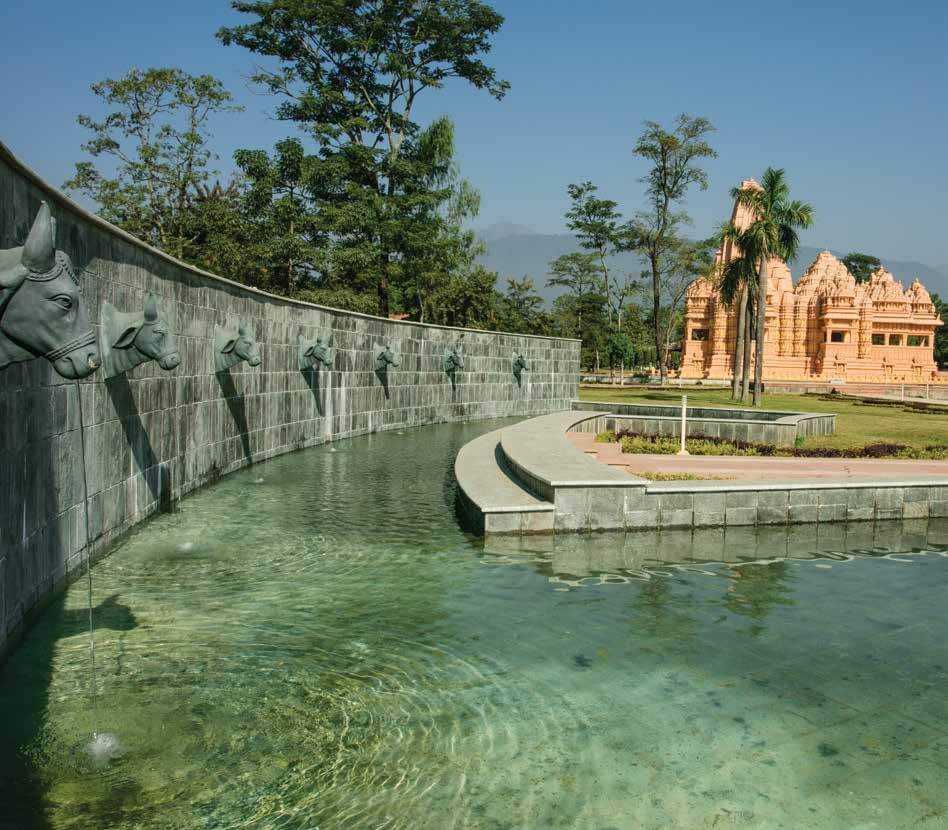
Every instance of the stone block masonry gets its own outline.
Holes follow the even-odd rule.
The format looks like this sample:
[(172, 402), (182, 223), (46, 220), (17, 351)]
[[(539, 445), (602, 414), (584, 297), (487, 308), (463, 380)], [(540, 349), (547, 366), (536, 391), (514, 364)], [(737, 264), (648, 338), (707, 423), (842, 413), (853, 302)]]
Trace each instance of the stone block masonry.
[[(120, 534), (199, 487), (227, 473), (278, 454), (360, 434), (454, 420), (535, 415), (568, 408), (578, 389), (579, 341), (467, 330), (393, 321), (296, 302), (253, 290), (179, 263), (82, 210), (39, 179), (0, 145), (0, 249), (21, 244), (42, 199), (48, 202), (57, 221), (57, 247), (67, 252), (81, 274), (82, 294), (94, 325), (105, 301), (121, 311), (141, 310), (146, 293), (154, 291), (178, 341), (181, 365), (170, 373), (149, 362), (107, 381), (100, 372), (79, 383), (63, 380), (43, 358), (0, 369), (0, 657), (6, 652), (44, 601), (81, 568), (88, 554), (98, 555)], [(225, 327), (241, 320), (259, 344), (262, 360), (256, 369), (243, 362), (222, 373), (214, 372), (214, 326)], [(336, 352), (333, 369), (299, 370), (299, 336), (311, 341), (330, 332)], [(454, 388), (443, 368), (444, 350), (460, 343), (465, 361)], [(400, 364), (388, 368), (385, 386), (376, 372), (376, 348), (389, 344)], [(90, 539), (86, 536), (83, 502), (83, 462), (88, 476)], [(515, 356), (522, 353), (529, 367), (518, 386), (511, 368)], [(85, 426), (85, 460), (80, 450), (80, 403)]]

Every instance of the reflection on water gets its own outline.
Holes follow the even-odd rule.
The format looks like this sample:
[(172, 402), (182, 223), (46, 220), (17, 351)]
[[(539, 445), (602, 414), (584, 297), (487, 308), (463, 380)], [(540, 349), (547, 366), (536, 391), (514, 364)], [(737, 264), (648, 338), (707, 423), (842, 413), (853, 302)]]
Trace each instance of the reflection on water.
[(139, 529), (95, 568), (98, 731), (115, 735), (123, 751), (99, 767), (86, 751), (93, 728), (81, 585), (52, 606), (0, 672), (0, 826), (22, 828), (183, 828), (856, 827), (944, 826), (948, 804), (948, 614), (948, 525), (941, 523), (614, 535), (479, 541), (462, 534), (456, 522), (451, 464), (460, 445), (498, 424), (441, 426), (364, 438), (294, 454), (232, 476)]

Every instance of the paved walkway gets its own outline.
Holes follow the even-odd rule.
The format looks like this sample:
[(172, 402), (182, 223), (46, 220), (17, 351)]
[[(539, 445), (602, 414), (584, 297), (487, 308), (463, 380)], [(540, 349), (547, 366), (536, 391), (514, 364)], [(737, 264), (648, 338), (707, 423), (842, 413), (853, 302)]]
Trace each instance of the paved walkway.
[(758, 481), (832, 479), (853, 481), (890, 479), (894, 480), (924, 476), (948, 476), (948, 461), (802, 458), (738, 456), (682, 456), (662, 454), (623, 454), (618, 443), (596, 443), (591, 433), (569, 432), (566, 437), (578, 448), (610, 467), (624, 469), (631, 475), (648, 478), (650, 472), (673, 473), (684, 473), (711, 478)]

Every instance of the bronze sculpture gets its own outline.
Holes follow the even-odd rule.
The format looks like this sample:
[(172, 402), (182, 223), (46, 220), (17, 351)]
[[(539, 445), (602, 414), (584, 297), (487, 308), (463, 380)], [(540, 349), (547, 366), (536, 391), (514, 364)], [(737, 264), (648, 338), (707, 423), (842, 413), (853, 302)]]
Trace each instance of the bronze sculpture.
[(43, 201), (23, 247), (0, 251), (0, 370), (13, 363), (45, 357), (62, 377), (72, 380), (87, 377), (99, 367), (100, 361), (95, 335), (79, 290), (79, 280), (67, 253), (55, 249), (55, 224), (47, 204)]

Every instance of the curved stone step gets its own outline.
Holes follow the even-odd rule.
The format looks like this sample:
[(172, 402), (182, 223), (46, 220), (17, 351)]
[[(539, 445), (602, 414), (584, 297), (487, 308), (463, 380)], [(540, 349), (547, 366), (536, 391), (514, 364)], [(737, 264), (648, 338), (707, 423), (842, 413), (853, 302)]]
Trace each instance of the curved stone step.
[(552, 503), (539, 498), (522, 485), (509, 471), (500, 448), (500, 439), (503, 429), (499, 429), (479, 437), (462, 447), (455, 461), (455, 477), (458, 483), (460, 507), (472, 530), (480, 534), (517, 533), (549, 533), (553, 531), (554, 507)]

